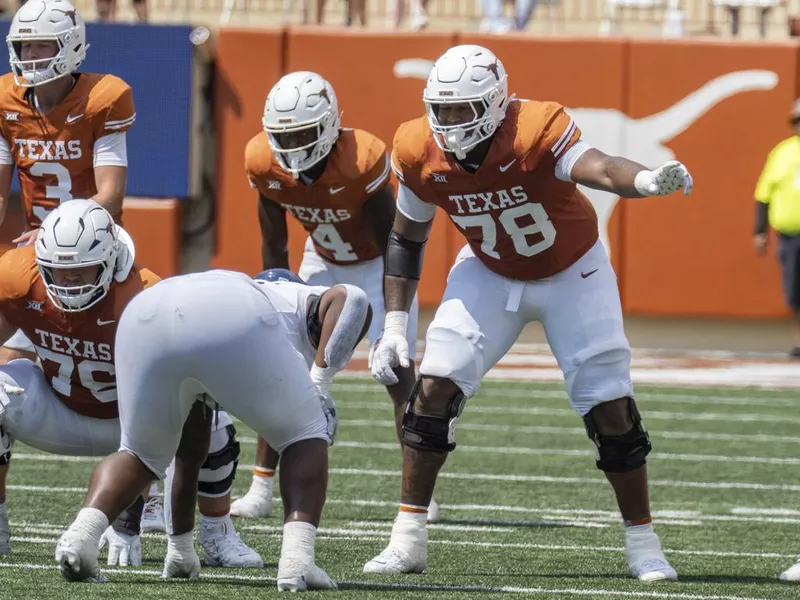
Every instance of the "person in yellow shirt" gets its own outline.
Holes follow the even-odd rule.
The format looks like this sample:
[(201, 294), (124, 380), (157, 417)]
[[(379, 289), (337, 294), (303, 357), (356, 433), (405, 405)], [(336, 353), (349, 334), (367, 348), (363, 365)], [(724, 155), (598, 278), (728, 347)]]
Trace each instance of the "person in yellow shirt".
[(787, 304), (793, 312), (792, 328), (794, 345), (789, 355), (794, 358), (800, 358), (800, 97), (794, 104), (789, 114), (789, 120), (794, 130), (794, 135), (780, 142), (769, 154), (755, 190), (756, 214), (754, 245), (758, 255), (765, 255), (768, 243), (768, 225), (778, 232), (778, 257), (782, 266), (784, 295)]

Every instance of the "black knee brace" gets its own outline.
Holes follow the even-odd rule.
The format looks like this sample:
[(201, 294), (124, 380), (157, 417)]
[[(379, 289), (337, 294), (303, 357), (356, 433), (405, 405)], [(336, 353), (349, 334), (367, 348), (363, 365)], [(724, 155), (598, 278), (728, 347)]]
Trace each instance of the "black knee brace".
[(145, 504), (144, 500), (141, 495), (126, 509), (113, 521), (111, 525), (114, 530), (120, 533), (130, 535), (140, 535), (140, 524)]
[(602, 435), (598, 433), (591, 417), (591, 412), (583, 417), (588, 437), (597, 446), (597, 467), (604, 472), (615, 473), (620, 473), (632, 471), (646, 464), (646, 457), (650, 452), (652, 448), (647, 431), (644, 426), (636, 405), (634, 399), (629, 397), (629, 407), (632, 420), (634, 424), (633, 428), (624, 434), (620, 435)]
[(452, 452), (456, 446), (454, 439), (455, 433), (455, 426), (465, 404), (465, 397), (460, 391), (450, 399), (446, 416), (429, 416), (419, 415), (413, 412), (413, 405), (421, 385), (421, 377), (416, 382), (406, 405), (402, 426), (403, 434), (403, 444), (418, 450), (440, 452)]
[(233, 424), (229, 424), (226, 428), (229, 438), (228, 442), (223, 448), (216, 452), (208, 454), (205, 461), (201, 467), (201, 470), (212, 471), (222, 468), (232, 463), (231, 472), (224, 479), (217, 481), (198, 481), (198, 493), (203, 496), (210, 497), (218, 497), (225, 494), (232, 487), (235, 477), (238, 465), (238, 458), (240, 454), (240, 444), (235, 438), (236, 430)]

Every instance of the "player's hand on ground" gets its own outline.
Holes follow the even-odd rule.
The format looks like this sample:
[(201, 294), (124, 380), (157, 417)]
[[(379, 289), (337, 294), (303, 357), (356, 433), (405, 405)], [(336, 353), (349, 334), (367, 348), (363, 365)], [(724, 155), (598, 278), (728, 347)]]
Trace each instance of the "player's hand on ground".
[(101, 538), (99, 547), (102, 548), (108, 544), (108, 555), (107, 564), (110, 566), (140, 566), (142, 562), (141, 558), (142, 554), (140, 536), (122, 533), (115, 530), (111, 527), (108, 527)]
[(386, 331), (383, 336), (370, 351), (369, 366), (372, 377), (382, 385), (392, 385), (397, 384), (399, 380), (393, 369), (400, 367), (408, 367), (410, 363), (408, 344), (405, 335), (394, 334)]
[(174, 535), (168, 535), (167, 538), (168, 545), (162, 575), (163, 578), (183, 578), (194, 579), (199, 577), (201, 569), (201, 565), (199, 557), (194, 548), (194, 532), (191, 531), (184, 534)]

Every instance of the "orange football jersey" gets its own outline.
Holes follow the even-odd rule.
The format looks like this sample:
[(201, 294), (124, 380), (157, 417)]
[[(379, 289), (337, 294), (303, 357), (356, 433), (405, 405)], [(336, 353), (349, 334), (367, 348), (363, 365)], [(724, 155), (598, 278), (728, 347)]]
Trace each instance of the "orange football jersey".
[(557, 179), (555, 172), (557, 161), (581, 136), (580, 130), (561, 106), (555, 103), (513, 100), (509, 105), (505, 119), (495, 135), (485, 159), (477, 171), (473, 174), (460, 167), (452, 154), (441, 150), (434, 139), (426, 116), (401, 125), (395, 136), (392, 158), (393, 168), (399, 180), (421, 200), (442, 207), (466, 238), (476, 256), (493, 272), (508, 278), (527, 281), (549, 277), (567, 268), (592, 247), (598, 239), (597, 216), (590, 202), (573, 183)]
[(159, 277), (145, 269), (135, 266), (124, 282), (113, 282), (107, 295), (94, 306), (84, 311), (70, 313), (59, 310), (48, 297), (35, 260), (34, 246), (30, 245), (9, 250), (0, 259), (0, 314), (12, 325), (22, 330), (35, 346), (46, 377), (56, 395), (73, 411), (89, 417), (104, 419), (118, 418), (116, 381), (114, 364), (115, 336), (117, 323), (125, 307), (136, 294), (160, 281)]
[[(43, 115), (36, 110), (29, 91), (14, 84), (13, 73), (0, 77), (0, 135), (5, 139), (17, 168), (28, 228), (38, 228), (46, 215), (62, 201), (78, 198), (90, 198), (96, 194), (93, 159), (95, 142), (104, 136), (127, 131), (135, 122), (135, 110), (131, 88), (121, 79), (115, 76), (80, 72), (72, 89), (64, 100), (50, 113)], [(122, 215), (114, 215), (118, 222)]]
[(382, 255), (384, 250), (377, 247), (370, 224), (363, 209), (365, 203), (374, 194), (385, 187), (390, 182), (390, 164), (385, 145), (380, 139), (365, 131), (343, 128), (336, 143), (327, 158), (327, 164), (323, 173), (316, 181), (307, 185), (282, 168), (271, 151), (266, 133), (261, 132), (249, 141), (245, 154), (245, 168), (251, 185), (265, 198), (280, 205), (297, 219), (309, 234), (318, 254), (327, 261), (337, 264), (353, 264), (374, 259)]

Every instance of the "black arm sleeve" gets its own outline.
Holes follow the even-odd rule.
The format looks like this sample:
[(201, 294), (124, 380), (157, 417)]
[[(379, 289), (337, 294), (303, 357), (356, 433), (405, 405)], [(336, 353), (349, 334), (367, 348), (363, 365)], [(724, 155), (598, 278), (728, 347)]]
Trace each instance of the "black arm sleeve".
[(415, 242), (399, 236), (393, 230), (389, 237), (385, 257), (385, 262), (384, 275), (416, 280), (419, 280), (421, 272), (425, 242)]
[(757, 201), (756, 206), (755, 234), (761, 234), (766, 233), (768, 221), (768, 204)]

